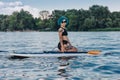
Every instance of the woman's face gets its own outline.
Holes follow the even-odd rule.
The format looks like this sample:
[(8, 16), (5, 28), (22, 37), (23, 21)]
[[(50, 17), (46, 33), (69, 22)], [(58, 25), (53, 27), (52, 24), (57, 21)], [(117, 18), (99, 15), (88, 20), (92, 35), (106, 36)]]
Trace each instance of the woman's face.
[(66, 21), (62, 21), (61, 24), (62, 27), (65, 27), (66, 25)]

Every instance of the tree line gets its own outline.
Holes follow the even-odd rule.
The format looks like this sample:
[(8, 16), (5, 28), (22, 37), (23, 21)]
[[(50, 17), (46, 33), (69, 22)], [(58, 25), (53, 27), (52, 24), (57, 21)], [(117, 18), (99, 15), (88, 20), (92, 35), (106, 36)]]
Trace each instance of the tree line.
[(79, 9), (80, 10), (73, 9), (69, 9), (65, 11), (66, 10), (56, 10), (52, 11), (52, 13), (49, 18), (45, 19), (38, 18), (34, 18), (28, 11), (24, 11), (23, 8), (20, 12), (14, 11), (12, 15), (0, 15), (0, 31), (58, 31), (56, 30), (60, 27), (57, 24), (57, 20), (58, 20), (60, 16), (66, 16), (69, 20), (69, 25), (67, 27), (68, 30), (71, 31), (88, 31), (111, 30), (115, 30), (120, 31), (120, 12), (109, 12), (111, 11), (107, 8), (109, 7), (98, 5), (94, 5), (90, 7), (89, 6), (89, 10)]

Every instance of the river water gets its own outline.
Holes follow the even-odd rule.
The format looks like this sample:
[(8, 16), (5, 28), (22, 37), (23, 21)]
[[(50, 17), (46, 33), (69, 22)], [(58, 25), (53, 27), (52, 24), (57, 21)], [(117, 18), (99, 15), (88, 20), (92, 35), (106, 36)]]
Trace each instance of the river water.
[(120, 32), (69, 32), (69, 38), (72, 44), (78, 48), (78, 50), (100, 50), (102, 51), (100, 55), (90, 55), (88, 54), (70, 58), (44, 57), (37, 57), (22, 59), (9, 59), (9, 55), (13, 50), (17, 52), (37, 53), (43, 51), (56, 50), (56, 47), (59, 41), (58, 34), (57, 32), (0, 32), (0, 80), (120, 80)]

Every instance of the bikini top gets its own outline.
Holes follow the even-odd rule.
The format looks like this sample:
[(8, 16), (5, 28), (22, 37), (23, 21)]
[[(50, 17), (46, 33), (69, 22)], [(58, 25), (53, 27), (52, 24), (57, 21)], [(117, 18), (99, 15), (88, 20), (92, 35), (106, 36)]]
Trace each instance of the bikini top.
[(67, 36), (68, 34), (66, 29), (61, 27), (63, 29), (62, 36)]

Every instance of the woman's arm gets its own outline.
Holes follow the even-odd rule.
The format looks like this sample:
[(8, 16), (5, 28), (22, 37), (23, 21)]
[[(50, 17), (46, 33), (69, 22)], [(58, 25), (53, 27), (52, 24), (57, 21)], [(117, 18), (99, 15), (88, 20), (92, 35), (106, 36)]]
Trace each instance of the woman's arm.
[(58, 31), (59, 33), (59, 37), (61, 48), (61, 52), (64, 52), (65, 51), (63, 43), (63, 39), (62, 35), (63, 29), (61, 28), (60, 27)]

